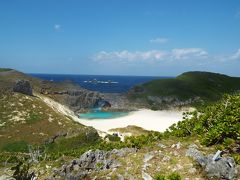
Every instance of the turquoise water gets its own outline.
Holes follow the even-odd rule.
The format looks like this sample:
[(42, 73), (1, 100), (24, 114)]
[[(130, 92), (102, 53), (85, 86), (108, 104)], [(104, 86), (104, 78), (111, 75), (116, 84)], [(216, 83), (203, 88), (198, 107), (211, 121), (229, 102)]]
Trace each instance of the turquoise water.
[(93, 111), (91, 112), (85, 113), (81, 113), (79, 114), (79, 118), (88, 119), (109, 119), (125, 116), (129, 114), (126, 112), (109, 112), (97, 111)]

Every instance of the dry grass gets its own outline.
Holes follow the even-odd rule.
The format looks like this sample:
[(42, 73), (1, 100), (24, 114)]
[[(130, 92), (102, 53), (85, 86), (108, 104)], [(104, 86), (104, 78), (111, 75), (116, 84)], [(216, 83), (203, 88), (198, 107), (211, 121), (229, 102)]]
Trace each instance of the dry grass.
[(48, 138), (60, 132), (64, 132), (74, 130), (78, 130), (80, 131), (84, 129), (84, 126), (74, 122), (74, 121), (63, 115), (54, 111), (53, 109), (49, 107), (37, 97), (27, 96), (22, 94), (9, 92), (0, 94), (0, 142), (0, 149), (10, 142), (23, 141), (32, 144), (40, 144), (44, 142)]
[(149, 131), (137, 126), (131, 125), (129, 125), (129, 126), (121, 128), (115, 128), (108, 130), (111, 132), (118, 132), (123, 134), (128, 133), (132, 134), (134, 136), (145, 135), (149, 133)]

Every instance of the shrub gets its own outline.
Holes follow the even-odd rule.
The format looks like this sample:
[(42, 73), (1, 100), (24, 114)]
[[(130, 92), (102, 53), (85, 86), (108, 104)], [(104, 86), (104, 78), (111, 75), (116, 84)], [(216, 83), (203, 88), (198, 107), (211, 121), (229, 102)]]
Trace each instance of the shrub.
[(159, 173), (154, 176), (154, 180), (181, 180), (181, 176), (176, 172), (174, 172), (168, 175), (167, 176), (166, 178), (165, 175), (163, 175)]
[(188, 113), (184, 120), (175, 124), (170, 127), (168, 131), (165, 132), (166, 135), (170, 135), (179, 137), (183, 137), (192, 135), (196, 135), (200, 137), (202, 144), (209, 146), (215, 144), (223, 144), (227, 147), (234, 144), (239, 143), (240, 139), (240, 113), (239, 109), (240, 105), (240, 95), (227, 95), (219, 102), (213, 105), (207, 107), (201, 112), (196, 111), (192, 113)]
[(165, 176), (161, 174), (157, 174), (154, 176), (154, 180), (165, 180)]
[(167, 180), (181, 180), (181, 177), (178, 173), (174, 172), (172, 173), (167, 176)]
[(106, 140), (108, 137), (109, 141), (120, 141), (122, 139), (119, 137), (114, 135), (110, 135), (110, 134), (106, 136), (105, 137)]

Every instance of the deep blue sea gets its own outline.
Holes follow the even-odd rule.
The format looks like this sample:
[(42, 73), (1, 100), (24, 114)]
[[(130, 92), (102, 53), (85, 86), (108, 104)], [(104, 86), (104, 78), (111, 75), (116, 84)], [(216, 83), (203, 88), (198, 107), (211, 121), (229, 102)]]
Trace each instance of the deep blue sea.
[(155, 79), (166, 78), (171, 78), (169, 77), (163, 77), (143, 76), (120, 76), (100, 75), (74, 75), (48, 74), (29, 74), (35, 77), (40, 78), (45, 80), (49, 80), (58, 82), (60, 81), (69, 80), (80, 85), (80, 86), (89, 90), (97, 91), (105, 93), (121, 93), (126, 92), (132, 87), (135, 85), (147, 82)]

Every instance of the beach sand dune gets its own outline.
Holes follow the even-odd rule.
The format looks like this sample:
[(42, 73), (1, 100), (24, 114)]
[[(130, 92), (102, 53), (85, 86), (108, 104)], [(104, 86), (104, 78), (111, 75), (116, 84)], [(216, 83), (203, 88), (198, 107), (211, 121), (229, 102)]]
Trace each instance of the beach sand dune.
[(78, 119), (78, 122), (87, 126), (91, 126), (98, 130), (102, 131), (107, 132), (111, 129), (125, 127), (129, 125), (134, 125), (140, 127), (141, 127), (147, 130), (151, 130), (163, 132), (170, 126), (175, 123), (182, 120), (183, 114), (182, 116), (183, 111), (169, 111), (165, 110), (159, 111), (154, 111), (147, 109), (143, 109), (141, 110), (135, 111), (130, 113), (129, 115), (122, 117), (110, 119)]

